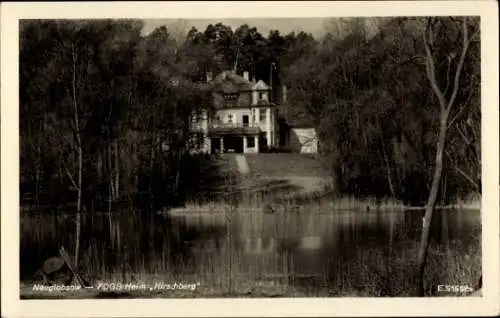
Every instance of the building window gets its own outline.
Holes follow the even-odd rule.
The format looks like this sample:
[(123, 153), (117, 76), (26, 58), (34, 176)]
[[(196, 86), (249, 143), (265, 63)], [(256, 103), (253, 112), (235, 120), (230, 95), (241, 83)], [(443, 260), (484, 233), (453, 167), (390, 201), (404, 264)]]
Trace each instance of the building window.
[(261, 122), (266, 122), (267, 120), (267, 110), (265, 109), (260, 109), (260, 113), (259, 120)]
[(237, 104), (238, 94), (224, 94), (224, 101), (225, 105), (229, 107), (238, 105)]
[(244, 127), (248, 127), (249, 125), (249, 116), (247, 115), (243, 115), (242, 118), (242, 122)]
[(264, 100), (264, 93), (263, 92), (259, 92), (259, 100)]
[(198, 132), (197, 135), (197, 147), (199, 148), (203, 148), (204, 140), (204, 134), (200, 132)]
[(250, 148), (254, 148), (255, 146), (255, 140), (253, 136), (251, 137), (247, 137), (247, 147)]
[(233, 122), (233, 115), (231, 114), (230, 113), (227, 117), (227, 122), (228, 124), (232, 124)]

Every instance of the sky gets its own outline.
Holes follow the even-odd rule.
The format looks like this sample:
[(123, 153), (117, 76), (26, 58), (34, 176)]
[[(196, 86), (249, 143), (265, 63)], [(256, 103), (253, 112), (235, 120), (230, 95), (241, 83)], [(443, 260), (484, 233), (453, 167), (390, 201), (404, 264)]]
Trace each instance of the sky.
[(143, 34), (148, 34), (156, 28), (163, 25), (167, 25), (167, 29), (173, 28), (173, 32), (184, 28), (186, 33), (192, 26), (196, 27), (199, 31), (204, 31), (209, 24), (215, 24), (219, 22), (229, 26), (234, 30), (243, 24), (247, 24), (252, 27), (256, 27), (261, 34), (266, 37), (271, 30), (275, 29), (279, 30), (281, 34), (287, 34), (293, 31), (304, 31), (313, 34), (314, 37), (320, 37), (323, 33), (325, 22), (327, 22), (329, 18), (245, 18), (243, 19), (185, 19), (181, 20), (177, 19), (166, 19), (144, 20)]

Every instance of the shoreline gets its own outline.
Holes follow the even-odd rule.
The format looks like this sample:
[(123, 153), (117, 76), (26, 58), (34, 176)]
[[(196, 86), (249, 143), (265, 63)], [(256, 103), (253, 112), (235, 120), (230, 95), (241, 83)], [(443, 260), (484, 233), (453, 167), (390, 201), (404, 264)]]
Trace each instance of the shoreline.
[[(367, 207), (370, 210), (366, 213), (377, 212), (397, 212), (404, 213), (409, 212), (424, 211), (426, 206), (409, 206), (397, 204), (385, 204), (383, 203), (378, 206), (372, 202), (368, 201), (351, 201), (346, 204), (339, 202), (331, 201), (333, 202), (307, 202), (302, 204), (298, 203), (269, 203), (259, 202), (258, 204), (246, 203), (232, 207), (228, 204), (224, 203), (188, 204), (184, 207), (176, 207), (168, 209), (161, 209), (155, 212), (157, 215), (172, 215), (205, 214), (223, 214), (230, 210), (237, 211), (241, 213), (263, 213), (270, 207), (275, 210), (281, 212), (294, 212), (302, 210), (303, 213), (309, 209), (313, 209), (310, 212), (323, 214), (345, 212), (366, 212)], [(481, 202), (475, 201), (464, 203), (460, 203), (443, 206), (436, 206), (433, 210), (454, 210), (481, 211)], [(20, 216), (43, 215), (46, 213), (38, 213), (35, 208), (20, 206)], [(54, 209), (51, 214), (63, 216), (73, 215), (74, 213), (58, 209)], [(87, 215), (106, 216), (110, 214), (109, 212), (82, 212), (81, 215)], [(130, 213), (130, 211), (112, 211), (110, 215), (117, 215)], [(328, 211), (320, 211), (324, 209)]]

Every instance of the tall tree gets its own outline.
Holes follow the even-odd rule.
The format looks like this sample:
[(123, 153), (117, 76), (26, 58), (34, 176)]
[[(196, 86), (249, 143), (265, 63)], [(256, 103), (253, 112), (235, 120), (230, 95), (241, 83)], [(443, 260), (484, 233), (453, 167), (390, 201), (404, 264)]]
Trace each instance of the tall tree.
[[(449, 121), (449, 116), (454, 105), (461, 85), (460, 80), (465, 61), (467, 57), (469, 47), (471, 42), (480, 31), (473, 26), (469, 25), (468, 20), (465, 16), (461, 21), (455, 21), (455, 18), (448, 22), (442, 19), (432, 18), (427, 19), (425, 28), (423, 33), (423, 37), (425, 52), (425, 66), (430, 86), (438, 101), (440, 113), (438, 139), (436, 145), (435, 163), (433, 180), (425, 210), (425, 214), (422, 221), (422, 230), (420, 246), (418, 253), (419, 275), (419, 295), (424, 296), (424, 288), (423, 281), (428, 248), (430, 227), (433, 211), (436, 201), (443, 169), (443, 161), (446, 148), (446, 144)], [(453, 74), (452, 92), (447, 92), (448, 84), (443, 89), (440, 85), (438, 76), (436, 73), (437, 68), (436, 51), (452, 48), (446, 57), (448, 63), (446, 78)], [(439, 37), (444, 36), (451, 36), (455, 35), (455, 38), (460, 39), (457, 33), (461, 34), (461, 45), (455, 44), (455, 47), (438, 47)], [(461, 25), (461, 32), (457, 32), (457, 25)], [(451, 70), (454, 65), (453, 71), (450, 75)], [(472, 35), (469, 34), (472, 28)]]

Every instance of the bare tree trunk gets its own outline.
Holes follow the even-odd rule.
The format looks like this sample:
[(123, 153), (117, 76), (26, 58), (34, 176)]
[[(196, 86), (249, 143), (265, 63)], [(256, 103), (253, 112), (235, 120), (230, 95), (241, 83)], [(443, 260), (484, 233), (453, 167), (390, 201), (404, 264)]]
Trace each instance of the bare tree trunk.
[(383, 137), (381, 137), (382, 142), (383, 154), (386, 167), (387, 174), (387, 178), (389, 189), (393, 198), (395, 198), (396, 197), (394, 188), (392, 180), (391, 172), (388, 160), (387, 152), (386, 151), (385, 142)]
[(40, 184), (41, 174), (41, 165), (42, 167), (41, 160), (41, 154), (40, 137), (38, 137), (37, 140), (37, 158), (36, 162), (37, 162), (36, 166), (35, 181), (35, 204), (37, 208), (38, 208), (40, 204), (39, 199)]
[(107, 156), (108, 176), (108, 181), (110, 189), (110, 195), (109, 199), (110, 201), (114, 200), (115, 196), (114, 178), (113, 175), (114, 172), (112, 160), (113, 153), (112, 148), (110, 144), (109, 135), (108, 135)]
[(102, 177), (103, 173), (102, 162), (103, 161), (102, 157), (103, 157), (102, 153), (102, 149), (99, 149), (99, 151), (97, 157), (97, 161), (96, 165), (98, 177), (99, 178), (99, 182), (102, 182)]
[[(153, 172), (155, 156), (155, 148), (153, 143), (151, 146), (150, 153), (150, 161), (149, 180), (148, 189), (150, 200), (150, 210), (152, 211), (154, 207), (153, 200), (154, 202), (155, 197), (154, 197), (152, 181), (153, 183), (153, 176), (154, 170)], [(154, 139), (153, 138), (153, 142), (154, 144)]]
[(439, 132), (435, 162), (435, 169), (431, 188), (423, 219), (421, 238), (421, 241), (418, 253), (419, 275), (419, 296), (424, 296), (424, 275), (429, 238), (430, 227), (434, 206), (436, 201), (441, 178), (443, 165), (443, 156), (446, 139), (447, 125), (447, 115), (444, 119), (444, 121), (442, 116)]
[(110, 197), (111, 199), (111, 184), (109, 184), (108, 191), (108, 221), (110, 232), (112, 231), (112, 214), (111, 216), (112, 210), (112, 203)]
[(182, 156), (183, 156), (182, 151), (184, 149), (180, 149), (177, 158), (177, 165), (175, 183), (174, 188), (174, 192), (177, 196), (180, 182), (180, 175)]
[(80, 246), (81, 226), (82, 193), (83, 164), (83, 151), (82, 142), (80, 134), (80, 130), (78, 109), (76, 91), (76, 65), (77, 61), (75, 49), (74, 45), (72, 45), (73, 72), (72, 85), (72, 94), (73, 106), (75, 127), (76, 149), (78, 156), (78, 160), (77, 185), (77, 196), (76, 219), (75, 221), (76, 225), (76, 235), (74, 263), (75, 268), (78, 268)]
[(80, 243), (81, 229), (81, 219), (82, 197), (82, 187), (83, 165), (83, 156), (81, 144), (78, 148), (78, 177), (77, 181), (78, 189), (77, 198), (76, 231), (76, 236), (75, 253), (74, 262), (75, 268), (78, 268), (79, 256)]
[(111, 182), (109, 182), (108, 185), (108, 214), (111, 214), (111, 210), (113, 199), (112, 201), (113, 193), (113, 188), (111, 184)]
[(120, 181), (119, 164), (118, 142), (118, 141), (116, 139), (114, 144), (115, 148), (115, 172), (115, 197), (118, 198), (119, 196), (119, 185)]
[(440, 112), (440, 119), (439, 132), (435, 160), (435, 167), (432, 184), (423, 219), (420, 247), (418, 253), (418, 292), (419, 296), (424, 296), (425, 291), (424, 286), (424, 277), (430, 229), (433, 211), (436, 201), (443, 168), (443, 155), (445, 151), (446, 137), (448, 126), (448, 118), (458, 92), (461, 72), (463, 68), (465, 57), (471, 40), (475, 34), (470, 39), (468, 35), (467, 18), (463, 17), (463, 45), (461, 54), (455, 72), (453, 91), (448, 101), (447, 101), (443, 92), (438, 86), (435, 71), (435, 64), (434, 57), (432, 53), (433, 37), (434, 37), (433, 30), (434, 23), (432, 19), (428, 19), (427, 27), (423, 35), (424, 45), (426, 56), (426, 67), (427, 77), (434, 93), (439, 100)]

